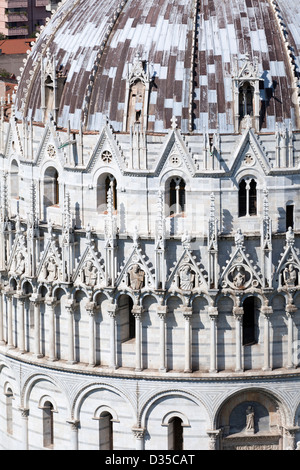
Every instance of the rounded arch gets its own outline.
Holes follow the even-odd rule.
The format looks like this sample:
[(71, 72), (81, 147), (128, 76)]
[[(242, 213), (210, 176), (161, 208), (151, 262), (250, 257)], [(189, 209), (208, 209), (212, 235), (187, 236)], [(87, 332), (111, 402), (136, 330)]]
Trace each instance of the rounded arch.
[(53, 408), (53, 412), (58, 412), (58, 408), (55, 400), (49, 395), (43, 395), (40, 399), (38, 403), (38, 407), (42, 409), (45, 409), (43, 408), (47, 407), (47, 403), (51, 403)]
[(178, 168), (170, 170), (168, 170), (164, 173), (161, 176), (159, 182), (159, 188), (164, 192), (167, 183), (171, 181), (172, 179), (177, 177), (182, 178), (185, 182), (186, 186), (185, 187), (186, 191), (191, 191), (191, 179), (189, 174)]
[(119, 418), (115, 410), (109, 406), (105, 405), (101, 405), (95, 410), (94, 414), (93, 419), (100, 419), (102, 414), (105, 413), (109, 413), (112, 417), (112, 421), (115, 422), (120, 422)]
[[(275, 415), (279, 410), (281, 422), (280, 425), (282, 426), (291, 421), (291, 417), (288, 409), (284, 405), (280, 397), (276, 395), (272, 389), (272, 393), (269, 390), (258, 387), (250, 388), (246, 387), (242, 390), (239, 390), (234, 392), (227, 397), (218, 408), (215, 414), (213, 422), (213, 429), (219, 429), (229, 426), (229, 421), (232, 411), (238, 406), (243, 403), (251, 401), (261, 403), (267, 409), (269, 413), (273, 413)], [(271, 424), (276, 421), (271, 420)]]
[(174, 411), (173, 411), (164, 415), (162, 419), (162, 426), (168, 426), (170, 422), (173, 418), (179, 418), (182, 422), (182, 426), (185, 427), (190, 427), (190, 422), (186, 415), (180, 412)]
[(20, 173), (19, 163), (16, 158), (13, 158), (10, 163), (10, 194), (12, 198), (18, 199), (19, 197), (19, 171)]
[(51, 383), (64, 397), (64, 402), (66, 405), (69, 415), (71, 412), (71, 407), (69, 402), (67, 393), (64, 391), (63, 384), (61, 384), (45, 374), (37, 374), (28, 378), (23, 387), (21, 394), (21, 406), (28, 409), (30, 408), (29, 405), (31, 392), (38, 383), (47, 382)]
[[(139, 425), (144, 428), (146, 428), (146, 424), (149, 413), (152, 407), (161, 400), (177, 396), (187, 399), (191, 401), (196, 405), (200, 407), (200, 406), (204, 408), (206, 412), (208, 421), (211, 421), (211, 416), (209, 410), (206, 405), (206, 404), (201, 401), (197, 396), (190, 392), (184, 390), (178, 389), (170, 389), (172, 390), (167, 390), (159, 392), (145, 399), (145, 403), (141, 406), (139, 420)], [(175, 410), (169, 413), (175, 413), (174, 417), (178, 412)], [(186, 422), (189, 422), (186, 417)], [(167, 413), (165, 416), (169, 415)]]
[[(135, 407), (130, 398), (125, 391), (112, 385), (104, 383), (94, 383), (88, 385), (81, 390), (79, 392), (76, 396), (74, 400), (72, 405), (71, 412), (72, 419), (79, 421), (80, 419), (80, 410), (84, 401), (89, 394), (102, 390), (107, 390), (118, 395), (120, 397), (124, 399), (129, 406), (133, 420), (133, 423), (135, 423), (137, 418), (136, 414)], [(110, 414), (114, 416), (110, 410)]]

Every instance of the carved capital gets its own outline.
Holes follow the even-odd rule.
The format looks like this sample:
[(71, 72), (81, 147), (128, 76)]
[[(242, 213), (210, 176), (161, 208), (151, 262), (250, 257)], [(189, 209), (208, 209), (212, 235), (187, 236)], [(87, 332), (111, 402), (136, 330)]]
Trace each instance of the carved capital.
[(167, 314), (167, 306), (158, 305), (157, 308), (157, 313), (160, 319), (164, 320)]
[(141, 440), (144, 438), (145, 430), (144, 428), (134, 427), (133, 426), (132, 431), (133, 433), (135, 438)]
[(241, 321), (243, 318), (244, 313), (244, 309), (241, 307), (234, 307), (233, 310), (233, 314), (236, 319), (236, 320)]
[(211, 320), (217, 320), (218, 316), (218, 311), (217, 307), (213, 307), (211, 305), (208, 309), (208, 314)]
[(141, 318), (143, 311), (142, 307), (140, 306), (134, 305), (131, 312), (135, 318)]
[(273, 311), (272, 307), (268, 306), (264, 306), (261, 308), (261, 312), (265, 317), (269, 318), (272, 315)]

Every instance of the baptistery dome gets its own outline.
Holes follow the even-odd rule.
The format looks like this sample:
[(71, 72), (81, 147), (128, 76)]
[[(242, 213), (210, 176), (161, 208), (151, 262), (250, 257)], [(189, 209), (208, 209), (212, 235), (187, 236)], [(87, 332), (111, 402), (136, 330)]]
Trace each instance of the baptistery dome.
[(300, 438), (299, 343), (300, 329), (300, 228), (299, 195), (300, 188), (299, 39), (299, 8), (297, 0), (160, 0), (156, 3), (149, 0), (64, 0), (28, 52), (13, 99), (0, 103), (1, 210), (0, 214), (0, 449), (198, 450), (281, 449), (295, 448)]

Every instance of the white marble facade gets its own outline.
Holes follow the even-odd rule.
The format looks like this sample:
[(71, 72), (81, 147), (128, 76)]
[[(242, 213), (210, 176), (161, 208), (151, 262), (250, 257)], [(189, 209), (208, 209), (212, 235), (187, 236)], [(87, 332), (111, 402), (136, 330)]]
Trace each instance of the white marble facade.
[[(77, 449), (154, 450), (285, 449), (296, 448), (300, 435), (299, 359), (300, 353), (300, 219), (299, 206), (300, 176), (300, 139), (297, 125), (289, 119), (275, 123), (273, 131), (264, 132), (258, 129), (259, 81), (257, 67), (246, 58), (231, 84), (238, 86), (248, 65), (255, 85), (254, 119), (246, 115), (240, 124), (237, 102), (233, 106), (236, 129), (231, 133), (212, 131), (183, 132), (174, 116), (170, 119), (168, 132), (146, 132), (140, 121), (127, 131), (117, 132), (108, 118), (102, 119), (98, 130), (88, 130), (83, 123), (78, 130), (56, 125), (54, 104), (50, 105), (42, 73), (42, 122), (34, 123), (15, 108), (15, 102), (27, 101), (19, 89), (12, 105), (10, 119), (5, 118), (2, 102), (0, 129), (1, 206), (0, 211), (0, 449)], [(59, 29), (59, 21), (81, 2), (66, 0), (51, 24)], [(142, 78), (147, 96), (150, 76), (145, 72), (138, 55), (130, 71)], [(42, 72), (51, 74), (51, 54), (43, 49)], [(130, 85), (133, 75), (128, 74), (127, 105), (130, 109)], [(29, 78), (41, 85), (33, 67)], [(146, 107), (140, 109), (147, 120)]]

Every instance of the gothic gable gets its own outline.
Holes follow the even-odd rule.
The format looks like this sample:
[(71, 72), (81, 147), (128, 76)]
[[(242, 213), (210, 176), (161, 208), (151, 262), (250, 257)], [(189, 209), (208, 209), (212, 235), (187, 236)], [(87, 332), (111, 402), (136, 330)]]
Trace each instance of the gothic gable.
[(257, 271), (249, 257), (245, 252), (244, 239), (243, 235), (239, 229), (235, 238), (236, 244), (236, 248), (224, 268), (219, 281), (220, 287), (223, 289), (244, 290), (250, 288), (256, 288), (261, 287), (262, 281)]
[(230, 175), (233, 175), (239, 168), (248, 169), (250, 172), (253, 167), (261, 169), (261, 173), (265, 175), (269, 174), (271, 168), (265, 151), (263, 147), (261, 146), (257, 137), (253, 130), (249, 128), (244, 132), (238, 145), (233, 155), (229, 168)]
[(109, 124), (106, 123), (101, 132), (97, 143), (86, 166), (86, 170), (91, 173), (96, 165), (101, 166), (113, 165), (118, 167), (121, 173), (123, 173), (126, 167), (125, 160), (122, 150), (113, 133)]
[(276, 271), (276, 276), (278, 283), (279, 288), (285, 289), (289, 291), (291, 290), (300, 289), (300, 262), (297, 250), (294, 245), (294, 234), (292, 229), (289, 229), (286, 235), (286, 244), (284, 248), (284, 252), (281, 254), (281, 258)]
[(105, 280), (105, 274), (104, 269), (100, 261), (97, 253), (92, 245), (91, 241), (88, 240), (86, 248), (74, 273), (74, 278), (73, 280), (75, 285), (82, 285), (88, 288), (94, 288), (95, 286), (102, 285)]
[(140, 291), (143, 289), (154, 288), (155, 284), (154, 279), (151, 268), (145, 259), (145, 255), (136, 240), (135, 240), (130, 254), (117, 276), (116, 287), (119, 289), (126, 289), (134, 291)]
[(203, 270), (200, 266), (200, 263), (196, 263), (196, 258), (188, 248), (184, 248), (183, 252), (177, 262), (174, 263), (175, 267), (171, 269), (171, 273), (167, 281), (166, 288), (171, 291), (176, 292), (176, 291), (183, 294), (187, 292), (207, 292), (208, 288), (207, 280), (204, 275)]
[(51, 228), (51, 222), (49, 222), (49, 226), (48, 240), (44, 252), (41, 253), (41, 257), (39, 265), (37, 271), (37, 277), (39, 281), (52, 283), (53, 282), (62, 280), (62, 263), (61, 258), (58, 247), (56, 243), (56, 240), (52, 233)]
[(171, 130), (167, 136), (160, 155), (159, 155), (154, 172), (156, 176), (160, 174), (167, 169), (175, 171), (178, 169), (184, 170), (193, 176), (196, 172), (196, 168), (194, 163), (181, 135), (180, 131), (173, 125)]

